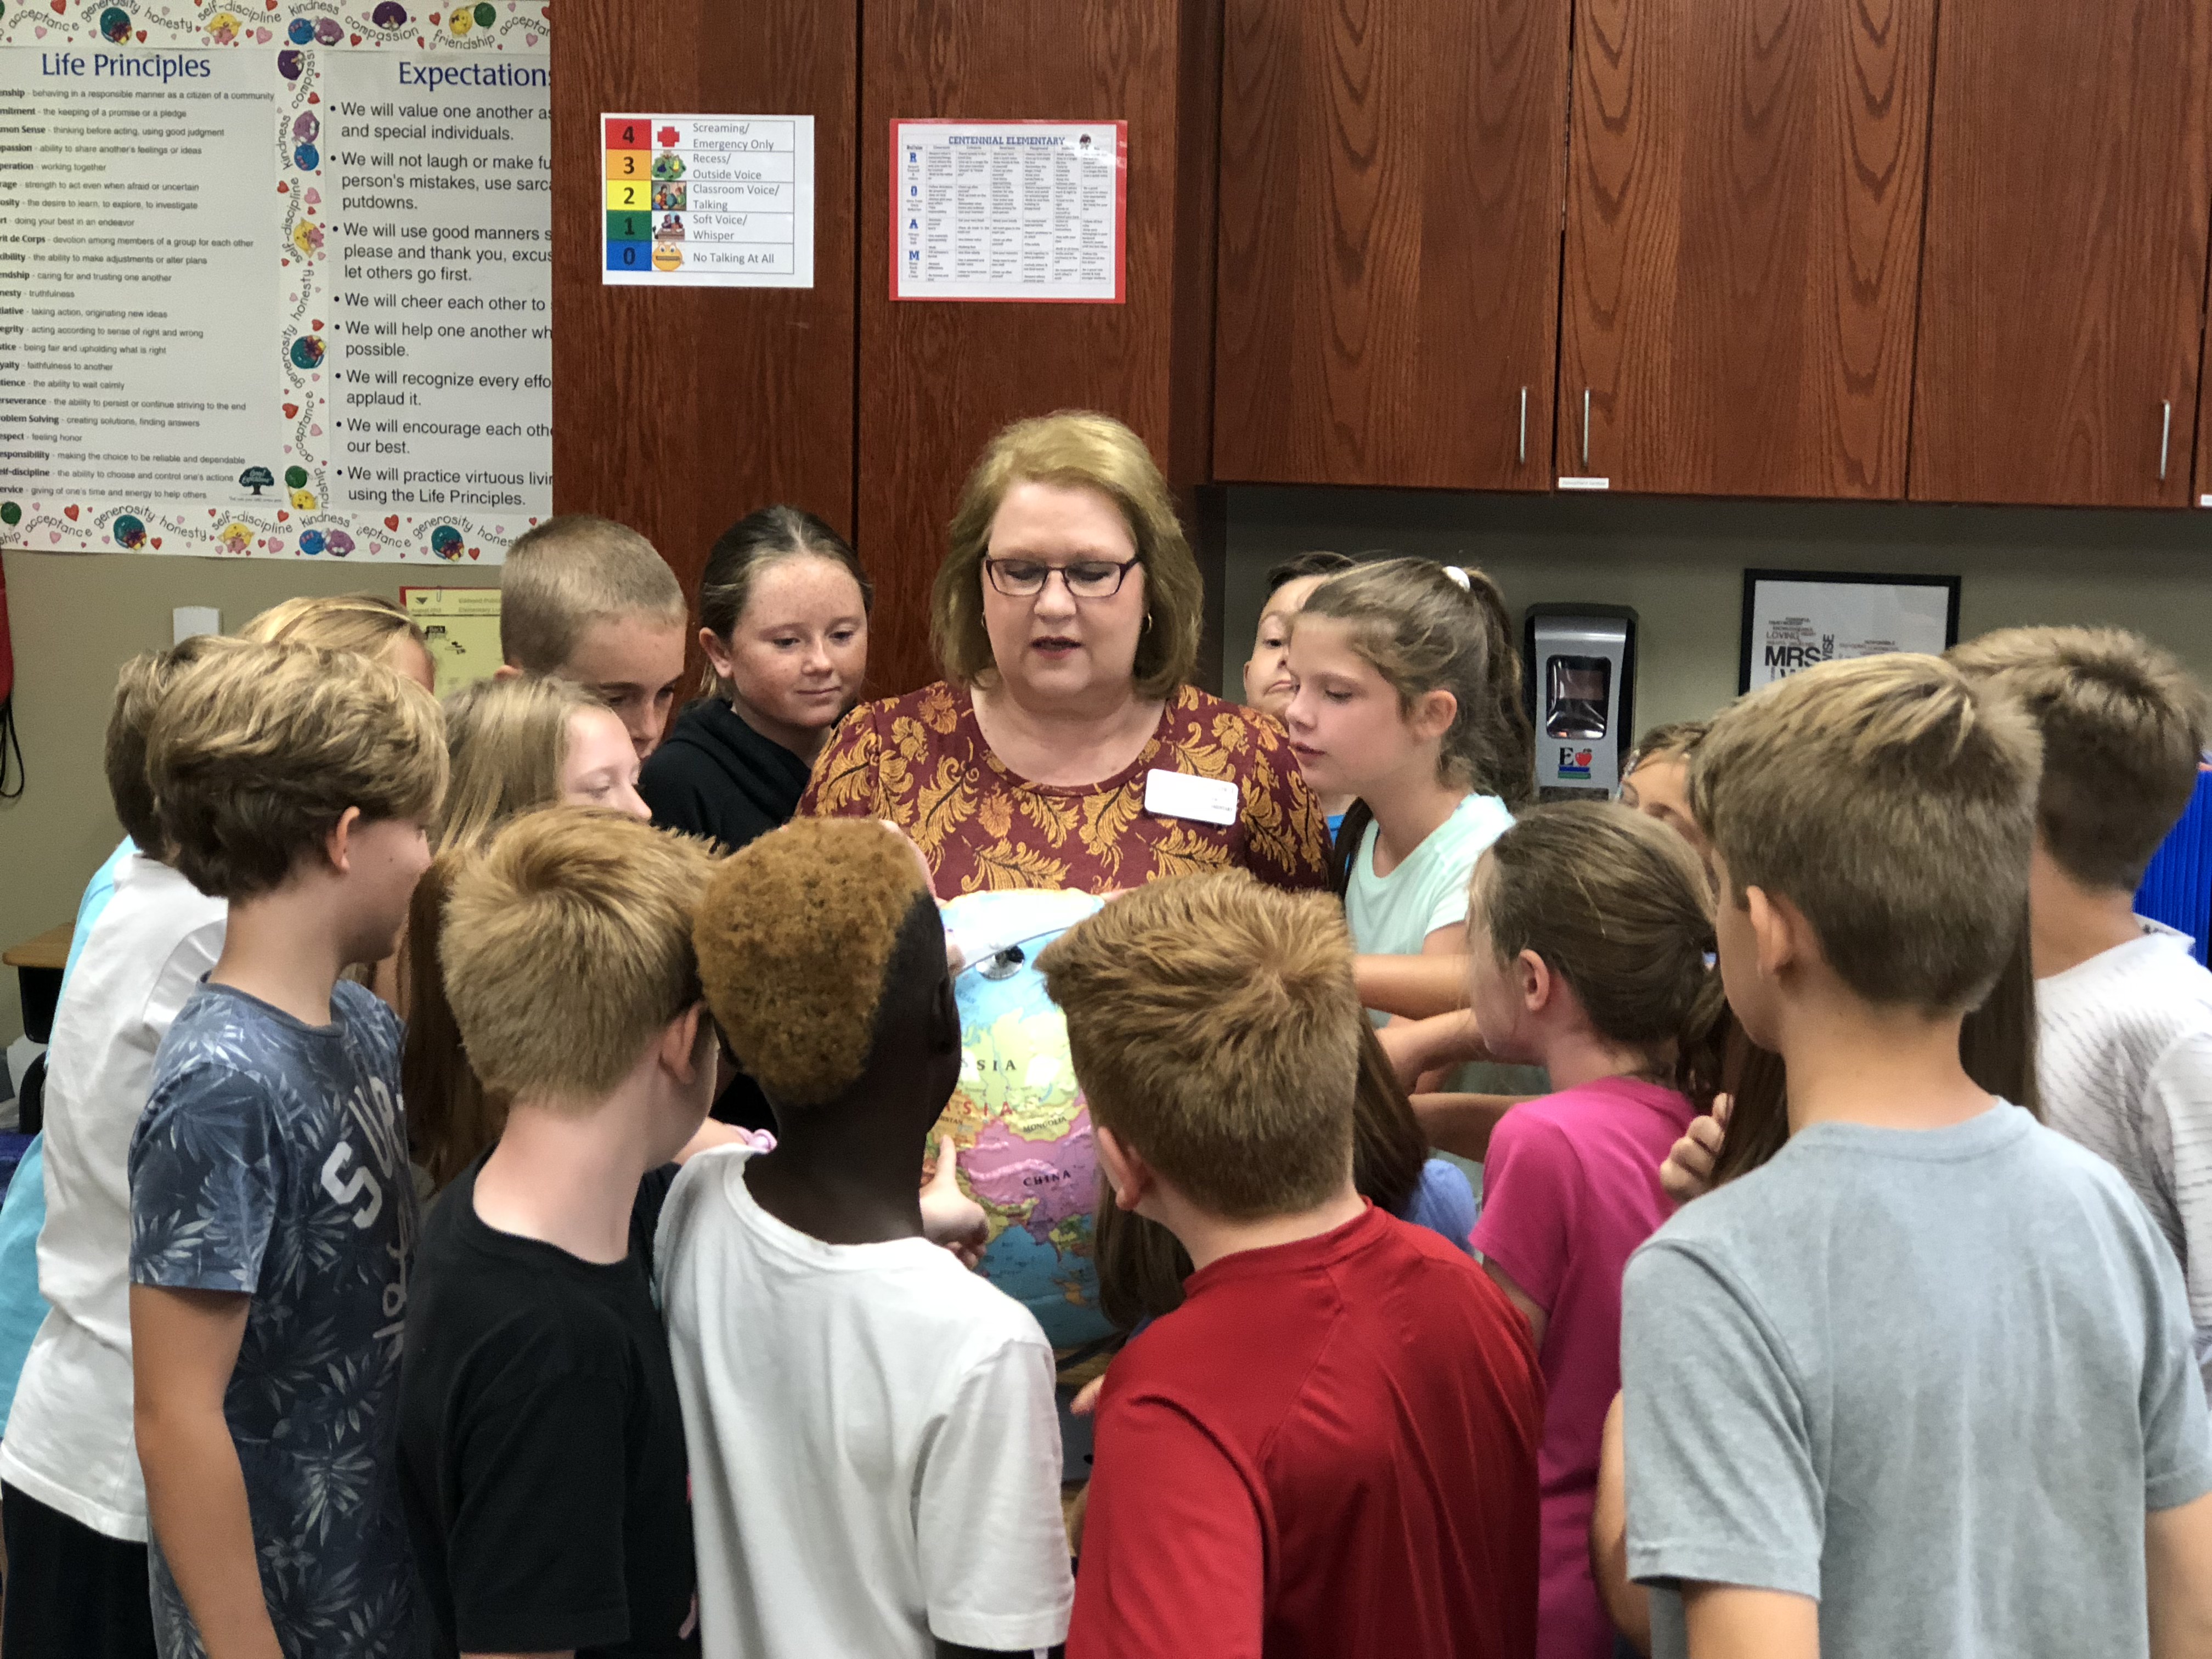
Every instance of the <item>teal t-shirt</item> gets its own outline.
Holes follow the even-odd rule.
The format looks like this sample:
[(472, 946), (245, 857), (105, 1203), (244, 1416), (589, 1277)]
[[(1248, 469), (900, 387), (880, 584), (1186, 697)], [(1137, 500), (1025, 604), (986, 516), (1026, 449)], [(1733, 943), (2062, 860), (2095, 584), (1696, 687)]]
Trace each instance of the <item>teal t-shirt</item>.
[(1513, 823), (1511, 811), (1496, 796), (1472, 792), (1389, 876), (1376, 876), (1373, 862), (1379, 827), (1369, 824), (1352, 866), (1345, 901), (1347, 920), (1356, 950), (1364, 954), (1416, 954), (1430, 933), (1465, 921), (1470, 877), (1480, 855)]
[[(0, 1432), (3, 1432), (27, 1352), (48, 1308), (38, 1288), (36, 1249), (46, 1212), (43, 1184), (43, 1136), (34, 1138), (18, 1165), (0, 1208)], [(62, 980), (66, 984), (100, 913), (113, 896), (117, 869), (137, 850), (127, 836), (92, 877), (82, 897)]]

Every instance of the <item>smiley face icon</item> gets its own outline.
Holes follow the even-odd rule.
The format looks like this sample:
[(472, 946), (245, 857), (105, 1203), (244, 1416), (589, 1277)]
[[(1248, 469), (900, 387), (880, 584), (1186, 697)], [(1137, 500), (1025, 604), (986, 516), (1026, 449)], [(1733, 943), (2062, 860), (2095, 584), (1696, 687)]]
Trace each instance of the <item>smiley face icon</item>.
[(671, 273), (679, 269), (683, 264), (684, 253), (681, 246), (669, 242), (659, 242), (653, 246), (653, 261), (655, 270)]

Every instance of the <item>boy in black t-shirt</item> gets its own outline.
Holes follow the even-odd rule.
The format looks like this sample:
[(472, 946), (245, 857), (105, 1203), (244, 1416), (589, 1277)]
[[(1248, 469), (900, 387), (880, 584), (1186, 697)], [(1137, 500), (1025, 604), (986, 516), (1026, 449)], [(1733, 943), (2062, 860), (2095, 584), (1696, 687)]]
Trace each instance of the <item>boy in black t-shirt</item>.
[(715, 1082), (715, 1037), (702, 1008), (690, 927), (712, 865), (702, 846), (611, 814), (556, 807), (519, 818), (453, 883), (442, 952), (448, 998), (471, 1059), (489, 1092), (512, 1099), (501, 1141), (442, 1194), (427, 1224), (410, 1294), (402, 1378), (400, 1482), (438, 1652), (658, 1655), (686, 1650), (695, 1580), (681, 1411), (665, 1335), (648, 1288), (654, 1176), (701, 1127)]

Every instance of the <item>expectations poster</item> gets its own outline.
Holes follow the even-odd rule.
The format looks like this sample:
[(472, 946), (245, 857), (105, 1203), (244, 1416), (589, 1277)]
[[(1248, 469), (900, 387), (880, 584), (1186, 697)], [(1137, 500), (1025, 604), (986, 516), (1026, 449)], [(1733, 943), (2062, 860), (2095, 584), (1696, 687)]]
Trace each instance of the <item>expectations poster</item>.
[(550, 4), (343, 5), (275, 0), (263, 11), (168, 0), (137, 6), (0, 1), (0, 544), (50, 550), (498, 563), (508, 542), (550, 510)]

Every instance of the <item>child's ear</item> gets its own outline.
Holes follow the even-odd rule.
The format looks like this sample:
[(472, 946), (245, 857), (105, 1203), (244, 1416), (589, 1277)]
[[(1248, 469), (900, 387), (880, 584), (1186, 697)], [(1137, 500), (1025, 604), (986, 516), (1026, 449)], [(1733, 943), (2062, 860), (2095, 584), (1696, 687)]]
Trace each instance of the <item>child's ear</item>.
[(1141, 1157), (1125, 1146), (1111, 1129), (1093, 1124), (1093, 1133), (1100, 1164), (1105, 1172), (1118, 1208), (1134, 1212), (1153, 1189), (1156, 1177)]
[(352, 833), (361, 823), (362, 813), (358, 807), (347, 807), (326, 834), (324, 847), (326, 860), (332, 870), (341, 875), (349, 873)]
[(702, 653), (717, 674), (728, 678), (732, 665), (732, 654), (727, 645), (710, 629), (703, 626), (698, 631), (698, 641)]
[(1513, 964), (1519, 992), (1525, 1006), (1531, 1013), (1540, 1012), (1551, 1003), (1556, 982), (1547, 965), (1534, 950), (1522, 950)]
[(1809, 956), (1817, 955), (1817, 942), (1804, 915), (1789, 899), (1753, 885), (1744, 890), (1745, 904), (1758, 950), (1758, 968), (1763, 978), (1776, 978), (1787, 968), (1803, 965)]
[(659, 1042), (658, 1057), (662, 1066), (680, 1083), (687, 1085), (697, 1079), (702, 1066), (712, 1064), (713, 1029), (705, 1018), (703, 1003), (695, 1002), (665, 1028)]
[(1456, 716), (1458, 708), (1456, 696), (1448, 690), (1437, 689), (1424, 694), (1415, 703), (1411, 725), (1414, 736), (1420, 740), (1440, 738), (1449, 731)]

